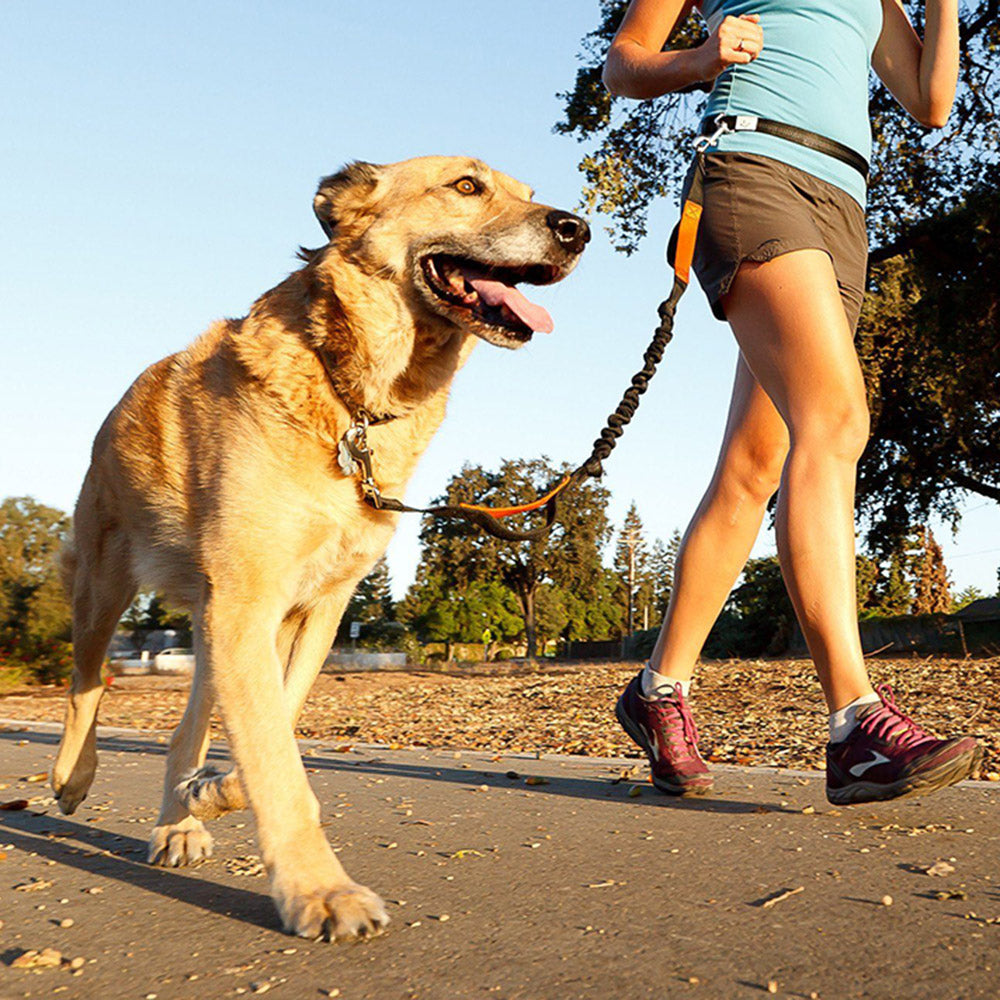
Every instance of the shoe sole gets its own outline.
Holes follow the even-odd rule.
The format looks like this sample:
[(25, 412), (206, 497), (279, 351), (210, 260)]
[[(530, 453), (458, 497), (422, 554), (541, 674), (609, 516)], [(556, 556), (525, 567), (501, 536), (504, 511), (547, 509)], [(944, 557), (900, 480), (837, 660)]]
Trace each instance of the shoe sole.
[(834, 805), (847, 805), (901, 798), (926, 794), (952, 785), (969, 777), (980, 766), (983, 750), (978, 746), (935, 768), (913, 775), (909, 775), (891, 784), (857, 781), (838, 789), (827, 789), (827, 800)]
[[(643, 733), (634, 723), (625, 711), (620, 697), (616, 703), (615, 710), (616, 717), (625, 732), (646, 754), (652, 768), (655, 762), (655, 756)], [(675, 796), (688, 797), (705, 795), (712, 790), (713, 782), (709, 778), (709, 783), (696, 786), (680, 784), (674, 784), (658, 777), (652, 772), (652, 781), (655, 787), (663, 793)]]

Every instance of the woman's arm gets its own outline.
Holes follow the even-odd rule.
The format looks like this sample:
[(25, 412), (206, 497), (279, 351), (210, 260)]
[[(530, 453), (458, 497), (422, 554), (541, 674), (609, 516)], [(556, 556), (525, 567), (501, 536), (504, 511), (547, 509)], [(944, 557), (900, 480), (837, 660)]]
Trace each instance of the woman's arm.
[(899, 103), (917, 120), (928, 127), (940, 128), (946, 124), (953, 104), (957, 83), (959, 59), (958, 0), (926, 0), (925, 23), (925, 36), (922, 43), (913, 28), (900, 0), (882, 0), (883, 14), (883, 28), (872, 58), (873, 68)]
[(642, 99), (653, 98), (700, 82), (713, 80), (728, 66), (735, 63), (747, 63), (756, 58), (762, 47), (762, 34), (757, 14), (738, 18), (727, 16), (705, 43), (693, 49), (662, 52), (663, 45), (681, 19), (689, 14), (694, 4), (691, 0), (633, 0), (609, 49), (602, 77), (605, 86), (614, 95)]

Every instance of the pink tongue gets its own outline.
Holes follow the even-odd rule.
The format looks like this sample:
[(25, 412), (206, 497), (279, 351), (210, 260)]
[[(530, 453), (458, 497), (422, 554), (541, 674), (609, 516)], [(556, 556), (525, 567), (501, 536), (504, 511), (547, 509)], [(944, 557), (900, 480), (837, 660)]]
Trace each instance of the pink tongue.
[(519, 290), (500, 281), (481, 277), (466, 276), (468, 281), (486, 304), (494, 307), (504, 305), (533, 331), (551, 333), (554, 328), (553, 320), (548, 312), (542, 307), (529, 301)]

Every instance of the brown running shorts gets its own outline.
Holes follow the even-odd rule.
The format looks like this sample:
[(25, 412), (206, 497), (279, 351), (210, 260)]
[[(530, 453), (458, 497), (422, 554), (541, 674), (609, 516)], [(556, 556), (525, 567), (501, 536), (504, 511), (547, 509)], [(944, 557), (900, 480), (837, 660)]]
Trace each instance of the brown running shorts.
[[(840, 188), (781, 161), (747, 152), (708, 153), (705, 158), (704, 203), (692, 265), (717, 319), (726, 320), (721, 302), (743, 261), (764, 262), (790, 251), (812, 248), (825, 250), (831, 258), (848, 321), (852, 330), (856, 327), (863, 299), (868, 250), (864, 211), (854, 198)], [(681, 201), (686, 197), (694, 165), (685, 181)]]

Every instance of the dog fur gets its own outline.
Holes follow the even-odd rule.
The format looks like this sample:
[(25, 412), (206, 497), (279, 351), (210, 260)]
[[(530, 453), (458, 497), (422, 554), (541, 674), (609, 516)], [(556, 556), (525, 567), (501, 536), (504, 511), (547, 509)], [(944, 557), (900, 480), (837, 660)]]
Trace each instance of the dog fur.
[[(426, 157), (385, 166), (354, 164), (320, 182), (313, 208), (330, 241), (318, 251), (303, 251), (305, 265), (255, 301), (246, 318), (216, 322), (188, 348), (149, 367), (135, 382), (105, 421), (96, 438), (61, 567), (73, 607), (74, 671), (52, 785), (63, 812), (74, 812), (94, 778), (101, 665), (117, 622), (143, 584), (191, 608), (197, 664), (187, 708), (170, 744), (161, 811), (149, 842), (150, 862), (181, 866), (210, 856), (213, 841), (202, 820), (248, 804), (253, 809), (276, 906), (287, 931), (308, 937), (351, 938), (379, 933), (389, 920), (379, 896), (349, 878), (319, 826), (319, 811), (294, 740), (294, 723), (325, 657), (351, 593), (387, 548), (397, 517), (364, 504), (357, 481), (337, 466), (337, 447), (358, 409), (395, 418), (368, 429), (379, 488), (398, 497), (444, 416), (450, 384), (478, 339), (516, 348), (531, 335), (509, 317), (444, 298), (428, 276), (428, 261), (471, 260), (490, 267), (514, 268), (536, 284), (559, 280), (574, 267), (588, 235), (583, 220), (533, 202), (528, 187), (472, 158)], [(224, 775), (203, 770), (211, 713), (219, 705), (236, 769)]]

